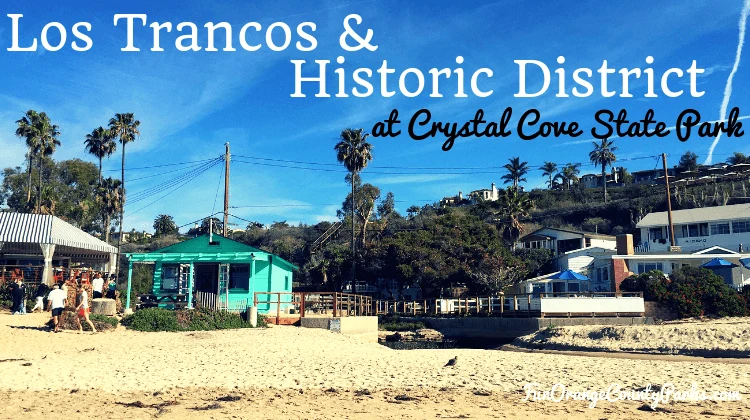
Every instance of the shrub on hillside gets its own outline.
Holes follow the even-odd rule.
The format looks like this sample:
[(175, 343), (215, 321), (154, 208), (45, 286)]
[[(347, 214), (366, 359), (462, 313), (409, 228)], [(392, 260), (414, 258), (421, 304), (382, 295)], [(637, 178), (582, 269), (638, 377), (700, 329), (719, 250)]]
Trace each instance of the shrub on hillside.
[(634, 292), (639, 291), (643, 292), (645, 299), (659, 302), (670, 307), (678, 313), (680, 317), (696, 317), (706, 315), (731, 316), (743, 316), (748, 314), (747, 300), (724, 282), (723, 278), (704, 268), (686, 267), (674, 271), (669, 279), (658, 271), (652, 271), (644, 274), (632, 276), (624, 280), (620, 286), (621, 290)]

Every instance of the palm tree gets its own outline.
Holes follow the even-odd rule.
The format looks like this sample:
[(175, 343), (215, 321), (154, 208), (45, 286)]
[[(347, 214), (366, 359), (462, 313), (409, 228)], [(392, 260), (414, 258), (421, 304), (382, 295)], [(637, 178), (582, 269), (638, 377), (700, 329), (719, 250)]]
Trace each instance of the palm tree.
[(110, 229), (111, 221), (120, 213), (122, 205), (121, 186), (120, 180), (109, 177), (110, 178), (103, 179), (97, 189), (97, 201), (101, 204), (103, 228), (105, 237), (105, 242), (109, 242)]
[[(126, 144), (134, 141), (140, 134), (139, 129), (140, 121), (136, 120), (133, 113), (117, 113), (109, 122), (109, 127), (110, 135), (113, 139), (117, 137), (122, 145), (121, 180), (121, 197), (122, 203), (120, 207), (119, 222), (118, 255), (122, 240), (123, 221), (124, 211), (124, 206), (126, 201), (124, 172), (125, 164), (125, 148)], [(119, 263), (116, 270), (119, 277)]]
[(553, 183), (553, 177), (557, 170), (557, 164), (553, 162), (545, 162), (539, 169), (543, 171), (543, 176), (548, 177), (548, 185), (550, 189), (552, 189)]
[(579, 163), (574, 164), (572, 163), (567, 163), (563, 168), (560, 173), (555, 176), (555, 179), (560, 179), (560, 181), (569, 191), (573, 183), (578, 180), (578, 175), (580, 171), (579, 167), (582, 165)]
[(616, 161), (616, 156), (614, 152), (618, 149), (613, 144), (614, 142), (607, 139), (602, 139), (601, 144), (592, 141), (594, 148), (589, 154), (590, 161), (595, 164), (601, 165), (601, 169), (604, 197), (604, 202), (607, 203), (607, 189), (606, 168)]
[(518, 190), (519, 182), (526, 182), (527, 180), (523, 177), (528, 173), (530, 169), (527, 162), (521, 162), (519, 157), (516, 157), (509, 159), (509, 163), (503, 166), (508, 172), (508, 173), (502, 176), (505, 184), (512, 183), (513, 189)]
[(337, 160), (350, 172), (349, 177), (352, 189), (351, 199), (352, 259), (352, 292), (356, 294), (355, 276), (356, 262), (356, 238), (354, 214), (356, 176), (367, 166), (372, 159), (372, 146), (367, 140), (370, 134), (364, 133), (364, 129), (358, 129), (346, 128), (340, 134), (340, 139), (334, 148), (337, 154)]
[(57, 202), (59, 198), (53, 187), (49, 185), (45, 185), (38, 193), (40, 198), (41, 203), (39, 213), (41, 214), (54, 215)]
[(514, 243), (521, 235), (524, 229), (520, 219), (529, 217), (530, 213), (534, 206), (533, 201), (526, 195), (513, 188), (509, 188), (505, 190), (501, 199), (499, 215), (507, 225), (505, 232), (510, 243)]
[(86, 152), (93, 155), (99, 159), (99, 180), (101, 183), (102, 177), (102, 162), (103, 158), (111, 156), (116, 150), (116, 143), (110, 135), (110, 131), (100, 126), (87, 135), (85, 141)]
[(153, 225), (155, 232), (155, 236), (169, 235), (178, 233), (178, 229), (176, 225), (172, 216), (164, 214), (160, 214), (154, 221)]
[(50, 156), (56, 151), (57, 146), (61, 146), (61, 142), (57, 138), (60, 134), (58, 125), (52, 124), (46, 113), (42, 112), (40, 114), (36, 125), (38, 133), (38, 147), (36, 151), (39, 164), (39, 188), (38, 190), (36, 212), (40, 214), (41, 208), (42, 175), (43, 165), (43, 158)]
[(24, 139), (29, 150), (28, 153), (28, 160), (27, 171), (28, 175), (27, 188), (27, 207), (31, 201), (32, 179), (32, 172), (33, 160), (39, 147), (39, 136), (38, 129), (39, 113), (33, 110), (30, 110), (25, 113), (23, 117), (16, 122), (18, 126), (16, 132), (17, 136)]

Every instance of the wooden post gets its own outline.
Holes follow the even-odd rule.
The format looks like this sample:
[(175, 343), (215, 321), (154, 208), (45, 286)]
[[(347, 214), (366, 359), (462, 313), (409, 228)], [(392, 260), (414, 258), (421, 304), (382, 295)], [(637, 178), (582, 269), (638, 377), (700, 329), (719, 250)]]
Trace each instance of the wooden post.
[(672, 216), (671, 196), (668, 178), (669, 177), (668, 172), (666, 157), (666, 153), (663, 153), (662, 156), (664, 172), (665, 172), (665, 179), (666, 193), (668, 212), (668, 220), (671, 246), (675, 248), (676, 244), (674, 234), (674, 228)]
[(229, 198), (229, 188), (230, 166), (230, 161), (231, 157), (229, 144), (228, 141), (225, 145), (225, 178), (224, 182), (225, 186), (224, 197), (224, 204), (223, 227), (223, 236), (226, 237), (228, 236), (228, 220)]
[(435, 301), (435, 305), (434, 309), (435, 315), (438, 315), (439, 311), (438, 313), (438, 307), (439, 301), (437, 298)]
[(512, 315), (516, 316), (517, 315), (516, 313), (518, 310), (518, 300), (517, 295), (514, 295), (513, 298), (513, 310), (514, 314)]
[(531, 317), (531, 294), (527, 295), (527, 302), (528, 316)]
[(305, 316), (305, 302), (306, 292), (305, 294), (304, 292), (300, 294), (300, 316), (301, 318)]
[(333, 295), (333, 316), (334, 318), (337, 317), (337, 305), (338, 305), (337, 301), (337, 297), (338, 293), (334, 292)]
[(280, 310), (281, 296), (281, 292), (277, 292), (277, 306), (276, 325), (280, 325)]
[(501, 317), (503, 316), (504, 312), (504, 307), (505, 299), (504, 294), (500, 299), (500, 311)]
[(465, 305), (465, 310), (468, 315), (469, 312), (469, 308), (468, 301), (469, 303), (468, 297), (465, 297), (464, 301)]

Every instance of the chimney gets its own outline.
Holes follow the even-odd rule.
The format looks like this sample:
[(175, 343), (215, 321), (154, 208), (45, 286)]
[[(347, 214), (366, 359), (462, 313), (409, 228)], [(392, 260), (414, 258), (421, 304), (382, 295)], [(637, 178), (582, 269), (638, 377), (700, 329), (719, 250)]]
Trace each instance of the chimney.
[(633, 234), (623, 234), (616, 237), (616, 245), (617, 255), (633, 255), (634, 253)]
[(462, 201), (463, 199), (462, 191), (459, 191), (458, 197), (459, 201)]

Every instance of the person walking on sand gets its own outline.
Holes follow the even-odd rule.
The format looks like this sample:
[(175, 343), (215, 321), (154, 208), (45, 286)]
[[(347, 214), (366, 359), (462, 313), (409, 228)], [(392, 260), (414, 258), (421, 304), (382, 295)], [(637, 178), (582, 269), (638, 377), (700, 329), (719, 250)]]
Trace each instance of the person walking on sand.
[(65, 302), (67, 298), (67, 294), (55, 283), (52, 290), (48, 296), (48, 308), (51, 309), (52, 317), (54, 325), (54, 331), (55, 333), (59, 332), (59, 328), (60, 316), (61, 316), (65, 306)]
[(33, 307), (31, 312), (36, 312), (37, 308), (41, 313), (44, 309), (44, 298), (47, 293), (49, 289), (47, 285), (43, 283), (40, 283), (36, 290), (36, 302), (34, 307)]
[(104, 280), (99, 272), (95, 273), (95, 277), (92, 282), (93, 294), (93, 299), (102, 298), (103, 294), (102, 293), (104, 286)]
[(86, 291), (81, 284), (77, 288), (78, 290), (78, 304), (76, 308), (77, 315), (76, 319), (79, 330), (79, 332), (83, 332), (81, 321), (82, 317), (91, 328), (94, 333), (97, 333), (96, 329), (89, 316), (89, 310), (88, 295)]

